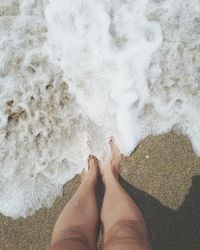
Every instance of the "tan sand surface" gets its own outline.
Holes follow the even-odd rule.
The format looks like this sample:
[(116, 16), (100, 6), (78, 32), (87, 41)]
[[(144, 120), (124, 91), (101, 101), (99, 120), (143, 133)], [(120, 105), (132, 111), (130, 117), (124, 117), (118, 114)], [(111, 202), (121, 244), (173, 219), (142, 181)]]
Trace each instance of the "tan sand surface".
[[(195, 250), (200, 249), (200, 160), (193, 151), (190, 141), (184, 136), (173, 133), (162, 135), (148, 137), (142, 142), (131, 156), (124, 159), (122, 166), (122, 177), (121, 182), (127, 191), (136, 201), (142, 211), (146, 221), (149, 234), (149, 239), (153, 249), (165, 250)], [(42, 250), (47, 246), (50, 240), (52, 229), (57, 217), (61, 210), (76, 190), (80, 182), (78, 176), (66, 184), (64, 188), (63, 197), (58, 197), (53, 206), (49, 209), (43, 208), (38, 211), (32, 216), (25, 219), (21, 218), (16, 220), (0, 215), (0, 250)]]

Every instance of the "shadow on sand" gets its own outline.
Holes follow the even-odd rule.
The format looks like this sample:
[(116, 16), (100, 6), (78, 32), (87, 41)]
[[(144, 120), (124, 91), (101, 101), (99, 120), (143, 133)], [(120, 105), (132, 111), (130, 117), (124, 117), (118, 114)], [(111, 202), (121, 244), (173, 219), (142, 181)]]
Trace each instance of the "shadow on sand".
[(120, 179), (120, 183), (134, 200), (142, 212), (145, 219), (149, 236), (149, 241), (153, 250), (200, 250), (200, 176), (193, 176), (191, 188), (184, 201), (178, 210), (173, 210), (167, 207), (162, 205), (157, 199), (145, 192), (131, 185), (127, 182), (121, 177)]
[[(124, 179), (120, 175), (120, 182), (123, 187), (136, 203), (140, 209), (144, 217), (146, 223), (148, 234), (149, 242), (151, 246), (152, 250), (200, 250), (200, 176), (198, 175), (192, 177), (192, 184), (189, 192), (186, 196), (184, 201), (178, 210), (174, 210), (167, 207), (161, 204), (158, 199), (155, 198), (149, 194), (137, 188), (130, 184)], [(101, 208), (103, 198), (104, 190), (103, 184), (101, 180), (97, 189), (97, 201), (99, 209)]]

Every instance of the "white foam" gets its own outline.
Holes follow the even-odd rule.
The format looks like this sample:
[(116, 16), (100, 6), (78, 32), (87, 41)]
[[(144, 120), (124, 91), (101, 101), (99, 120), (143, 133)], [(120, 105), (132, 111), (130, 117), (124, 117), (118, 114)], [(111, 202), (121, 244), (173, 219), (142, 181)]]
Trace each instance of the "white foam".
[(43, 206), (51, 206), (57, 195), (61, 194), (63, 184), (72, 178), (85, 167), (88, 154), (93, 153), (103, 161), (109, 157), (108, 137), (114, 136), (121, 150), (125, 155), (129, 155), (141, 140), (150, 134), (158, 134), (167, 132), (172, 128), (178, 130), (189, 136), (196, 152), (200, 155), (200, 83), (200, 54), (199, 23), (200, 5), (198, 0), (172, 1), (134, 0), (58, 0), (44, 1), (40, 0), (18, 1), (14, 0), (6, 1), (0, 0), (0, 7), (0, 75), (0, 163), (0, 212), (14, 218), (30, 215)]
[(76, 97), (76, 102), (84, 111), (84, 112), (95, 124), (103, 129), (101, 135), (106, 143), (107, 136), (106, 131), (110, 131), (110, 135), (114, 134), (117, 135), (122, 152), (127, 156), (131, 153), (141, 137), (137, 119), (137, 114), (139, 110), (136, 106), (142, 107), (148, 100), (149, 92), (147, 86), (146, 72), (151, 61), (152, 54), (161, 46), (162, 40), (161, 30), (158, 24), (154, 23), (149, 23), (144, 16), (147, 1), (127, 1), (126, 5), (118, 1), (101, 1), (103, 2), (87, 0), (83, 2), (77, 1), (72, 2), (62, 0), (57, 5), (57, 1), (51, 1), (45, 10), (45, 14), (48, 26), (48, 39), (46, 43), (46, 49), (52, 63), (61, 67), (64, 72), (64, 76), (70, 87), (70, 92)]

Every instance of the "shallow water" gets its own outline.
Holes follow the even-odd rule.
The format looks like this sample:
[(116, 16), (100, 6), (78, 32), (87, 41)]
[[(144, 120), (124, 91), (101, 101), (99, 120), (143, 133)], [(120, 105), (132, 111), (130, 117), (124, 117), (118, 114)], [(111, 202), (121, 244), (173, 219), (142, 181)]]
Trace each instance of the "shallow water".
[(0, 0), (0, 75), (0, 163), (0, 212), (13, 218), (30, 215), (42, 206), (50, 206), (58, 194), (62, 194), (62, 185), (85, 167), (88, 154), (96, 154), (103, 162), (109, 157), (108, 138), (113, 135), (123, 154), (129, 155), (143, 138), (151, 134), (161, 134), (173, 129), (185, 134), (190, 138), (196, 153), (200, 155), (200, 2), (196, 0), (173, 1), (167, 0), (83, 0), (51, 0), (47, 1), (37, 0), (22, 1)]

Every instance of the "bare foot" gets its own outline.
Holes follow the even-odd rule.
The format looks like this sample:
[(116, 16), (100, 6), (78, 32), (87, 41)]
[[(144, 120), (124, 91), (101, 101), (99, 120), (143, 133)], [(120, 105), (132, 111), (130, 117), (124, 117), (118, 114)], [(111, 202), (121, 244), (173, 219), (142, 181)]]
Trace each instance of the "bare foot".
[(88, 170), (87, 170), (84, 168), (81, 174), (81, 182), (85, 182), (84, 181), (95, 184), (97, 183), (99, 171), (98, 163), (98, 159), (94, 156), (93, 155), (89, 155), (88, 162)]
[(115, 143), (113, 142), (113, 138), (111, 138), (109, 142), (111, 148), (112, 156), (112, 157), (110, 161), (106, 166), (102, 167), (102, 173), (103, 181), (105, 182), (106, 177), (108, 176), (109, 179), (110, 174), (114, 175), (116, 178), (117, 180), (119, 177), (120, 165), (121, 159), (122, 161), (122, 156), (119, 149)]

